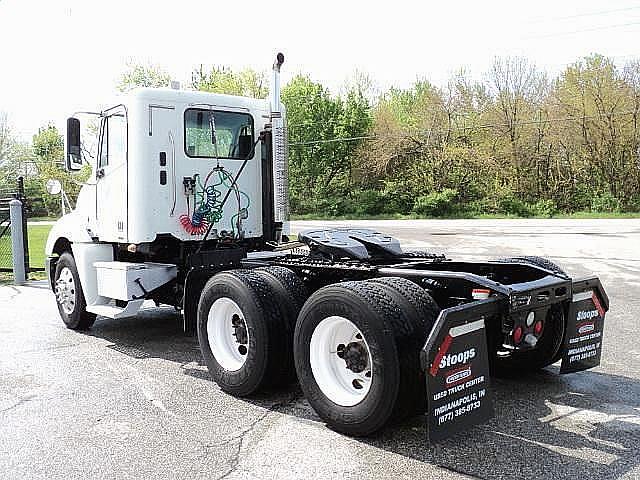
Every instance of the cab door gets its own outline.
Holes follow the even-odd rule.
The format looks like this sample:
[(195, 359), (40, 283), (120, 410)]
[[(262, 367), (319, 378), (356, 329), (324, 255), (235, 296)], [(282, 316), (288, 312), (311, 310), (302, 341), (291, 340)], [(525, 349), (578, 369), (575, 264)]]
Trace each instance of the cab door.
[(127, 114), (123, 105), (107, 110), (101, 122), (99, 149), (96, 174), (96, 234), (101, 241), (120, 242), (127, 242), (128, 232), (128, 224), (127, 220), (128, 204), (127, 194), (128, 182)]

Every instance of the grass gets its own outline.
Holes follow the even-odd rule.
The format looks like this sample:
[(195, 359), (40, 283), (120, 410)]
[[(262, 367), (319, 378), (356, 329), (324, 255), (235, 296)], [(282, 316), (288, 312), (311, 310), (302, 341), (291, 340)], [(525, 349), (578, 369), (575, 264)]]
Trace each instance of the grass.
[[(45, 262), (45, 245), (48, 234), (52, 226), (50, 225), (28, 225), (29, 256), (31, 268), (44, 268)], [(10, 233), (0, 238), (0, 268), (12, 268), (11, 241)], [(12, 280), (12, 273), (2, 272), (0, 275), (0, 283), (5, 283)], [(39, 279), (44, 278), (44, 272), (32, 272), (28, 275), (30, 279)]]

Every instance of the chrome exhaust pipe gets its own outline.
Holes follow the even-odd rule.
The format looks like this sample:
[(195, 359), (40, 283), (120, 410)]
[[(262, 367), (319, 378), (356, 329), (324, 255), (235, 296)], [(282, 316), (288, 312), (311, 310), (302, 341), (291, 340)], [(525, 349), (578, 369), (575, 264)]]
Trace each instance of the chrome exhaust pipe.
[(289, 200), (288, 177), (288, 145), (286, 128), (282, 105), (280, 99), (280, 69), (284, 61), (284, 55), (279, 52), (273, 65), (271, 89), (270, 94), (272, 134), (273, 162), (273, 187), (274, 221), (282, 224), (282, 229), (277, 235), (279, 241), (282, 234), (289, 235)]

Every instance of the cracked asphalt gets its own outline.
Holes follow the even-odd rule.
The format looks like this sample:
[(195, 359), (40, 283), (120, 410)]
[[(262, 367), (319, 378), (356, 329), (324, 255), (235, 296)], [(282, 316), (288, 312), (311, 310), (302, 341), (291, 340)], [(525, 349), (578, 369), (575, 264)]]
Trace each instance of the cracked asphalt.
[[(452, 478), (599, 479), (640, 478), (640, 345), (638, 339), (640, 308), (640, 220), (486, 220), (478, 221), (400, 221), (348, 222), (349, 226), (376, 228), (398, 237), (406, 248), (420, 248), (462, 259), (528, 254), (551, 257), (575, 277), (598, 273), (612, 301), (606, 322), (602, 366), (587, 372), (558, 376), (556, 365), (529, 377), (494, 381), (496, 417), (489, 422), (432, 447), (425, 442), (424, 416), (388, 428), (374, 438), (354, 439), (333, 432), (320, 421), (295, 386), (263, 393), (250, 399), (238, 399), (221, 392), (209, 378), (195, 338), (182, 335), (173, 309), (147, 309), (135, 319), (119, 320), (99, 319), (87, 334), (66, 330), (58, 317), (53, 296), (44, 282), (33, 282), (24, 287), (0, 286), (0, 479), (151, 478), (162, 479), (399, 478)], [(343, 222), (291, 222), (294, 230), (348, 224)]]

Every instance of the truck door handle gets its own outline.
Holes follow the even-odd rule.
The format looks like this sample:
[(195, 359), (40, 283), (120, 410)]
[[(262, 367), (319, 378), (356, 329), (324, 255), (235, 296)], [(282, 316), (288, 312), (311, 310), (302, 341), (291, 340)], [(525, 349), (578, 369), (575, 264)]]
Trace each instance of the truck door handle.
[(96, 172), (96, 177), (99, 179), (104, 177), (105, 175), (104, 168), (99, 168)]

